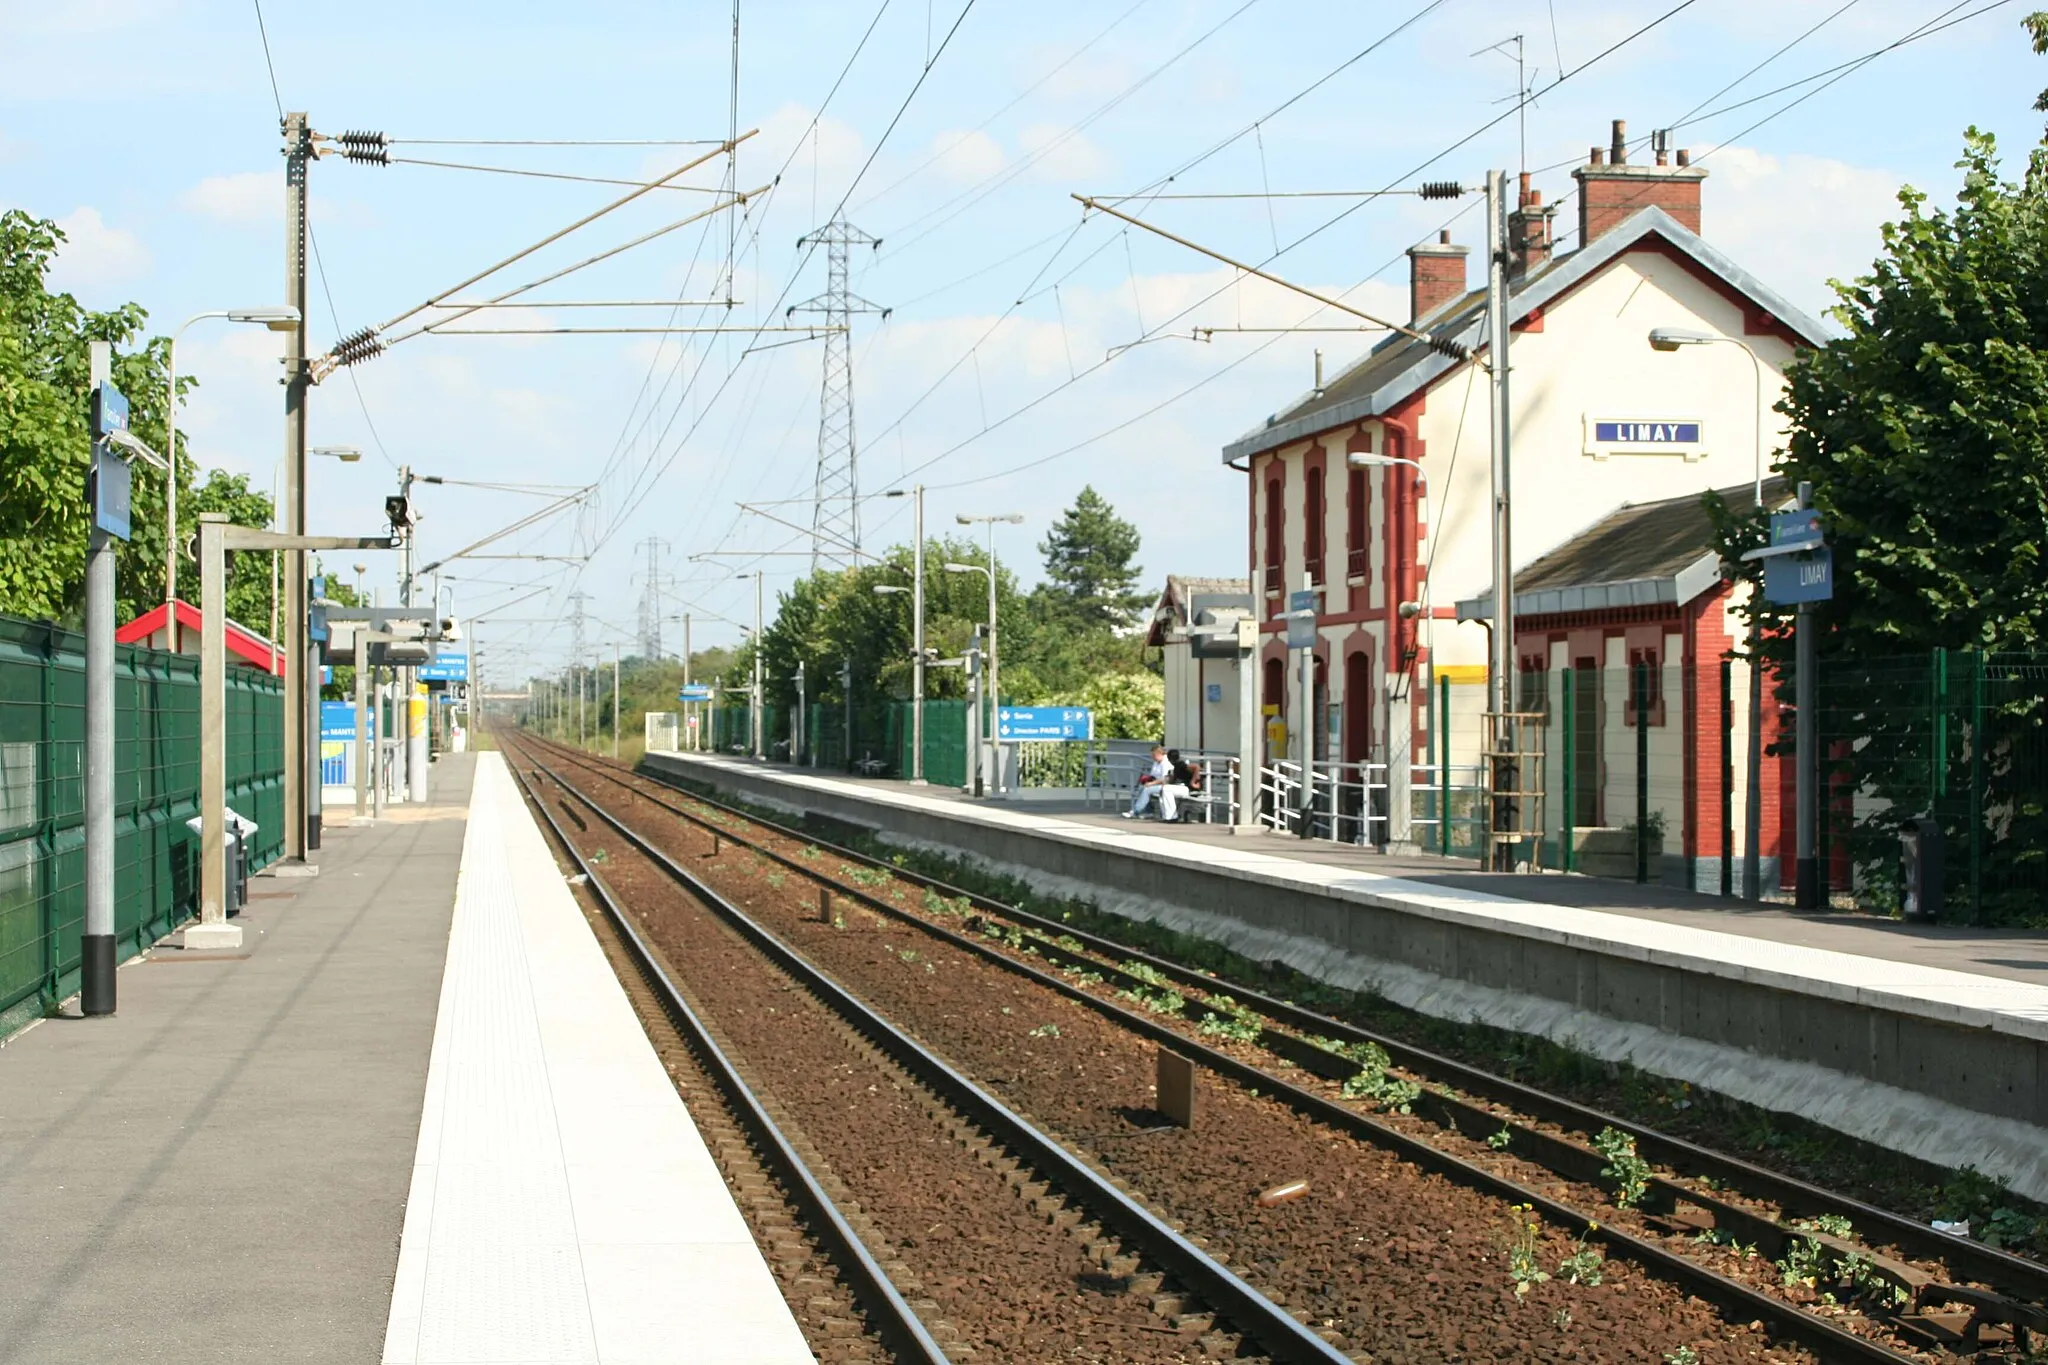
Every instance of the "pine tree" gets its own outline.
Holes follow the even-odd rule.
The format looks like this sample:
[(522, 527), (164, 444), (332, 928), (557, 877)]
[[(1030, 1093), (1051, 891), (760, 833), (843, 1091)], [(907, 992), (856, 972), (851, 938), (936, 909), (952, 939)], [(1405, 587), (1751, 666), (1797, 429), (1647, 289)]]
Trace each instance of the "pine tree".
[(1081, 628), (1111, 632), (1129, 628), (1134, 616), (1146, 603), (1146, 595), (1136, 590), (1140, 569), (1134, 562), (1141, 538), (1135, 525), (1117, 516), (1112, 506), (1090, 487), (1085, 487), (1038, 547), (1044, 556), (1048, 593), (1056, 605)]

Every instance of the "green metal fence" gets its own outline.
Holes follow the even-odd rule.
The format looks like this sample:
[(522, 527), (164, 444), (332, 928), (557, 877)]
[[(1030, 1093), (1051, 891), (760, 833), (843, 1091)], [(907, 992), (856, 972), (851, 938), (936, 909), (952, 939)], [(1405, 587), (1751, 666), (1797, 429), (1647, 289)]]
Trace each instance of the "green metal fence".
[[(83, 638), (47, 624), (0, 617), (0, 1031), (53, 1005), (76, 989), (83, 904)], [(159, 937), (190, 913), (197, 880), (198, 844), (184, 823), (199, 813), (199, 659), (120, 646), (115, 653), (116, 765), (115, 923), (118, 955), (124, 956)], [(251, 871), (278, 857), (283, 837), (283, 698), (276, 679), (235, 668), (227, 687), (227, 804), (260, 828), (250, 842)]]

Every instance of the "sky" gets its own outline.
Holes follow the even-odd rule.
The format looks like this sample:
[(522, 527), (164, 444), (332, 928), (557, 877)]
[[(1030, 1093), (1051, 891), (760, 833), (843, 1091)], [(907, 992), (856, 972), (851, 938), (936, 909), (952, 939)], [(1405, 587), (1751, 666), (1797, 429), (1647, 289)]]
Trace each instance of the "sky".
[[(1140, 526), (1145, 586), (1169, 574), (1242, 574), (1244, 489), (1219, 450), (1308, 389), (1318, 349), (1333, 374), (1378, 339), (1349, 318), (1081, 206), (1072, 195), (1129, 196), (1145, 221), (1381, 315), (1406, 318), (1406, 247), (1448, 226), (1459, 242), (1481, 233), (1477, 200), (1321, 196), (1528, 169), (1552, 201), (1616, 117), (1639, 139), (1662, 126), (1705, 167), (1703, 234), (1797, 303), (1817, 313), (1832, 301), (1828, 281), (1867, 269), (1903, 184), (1951, 203), (1963, 130), (1995, 131), (2014, 176), (2043, 127), (2031, 101), (2048, 81), (2010, 0), (1402, 0), (1397, 4), (1284, 0), (938, 0), (740, 1), (737, 94), (729, 3), (359, 3), (339, 10), (277, 0), (0, 0), (0, 205), (57, 220), (69, 236), (54, 281), (93, 308), (138, 301), (161, 333), (197, 313), (284, 299), (280, 108), (308, 111), (316, 131), (375, 130), (395, 138), (389, 167), (324, 158), (311, 167), (311, 349), (439, 298), (487, 299), (648, 236), (519, 299), (664, 305), (415, 313), (451, 328), (696, 327), (697, 333), (417, 334), (319, 384), (309, 403), (312, 443), (362, 449), (360, 462), (313, 461), (308, 508), (313, 533), (375, 533), (401, 466), (451, 482), (416, 488), (421, 563), (444, 558), (586, 486), (582, 499), (447, 566), (444, 590), (458, 615), (480, 622), (494, 677), (508, 681), (568, 661), (573, 594), (582, 593), (588, 649), (633, 653), (653, 562), (662, 618), (691, 614), (696, 646), (732, 642), (752, 614), (754, 570), (772, 590), (807, 571), (824, 346), (789, 309), (824, 293), (827, 256), (804, 236), (839, 214), (881, 244), (850, 251), (850, 290), (882, 310), (854, 316), (850, 332), (862, 542), (871, 552), (909, 539), (908, 500), (886, 490), (924, 484), (928, 532), (957, 531), (956, 515), (1023, 514), (996, 539), (1003, 561), (1035, 581), (1045, 529), (1087, 484)], [(276, 336), (207, 319), (184, 333), (178, 368), (200, 380), (179, 421), (191, 458), (271, 486), (283, 447)], [(633, 190), (706, 155), (705, 163), (463, 289), (452, 288)], [(364, 583), (395, 601), (394, 557), (367, 555)], [(733, 127), (746, 136), (731, 161), (715, 147)]]

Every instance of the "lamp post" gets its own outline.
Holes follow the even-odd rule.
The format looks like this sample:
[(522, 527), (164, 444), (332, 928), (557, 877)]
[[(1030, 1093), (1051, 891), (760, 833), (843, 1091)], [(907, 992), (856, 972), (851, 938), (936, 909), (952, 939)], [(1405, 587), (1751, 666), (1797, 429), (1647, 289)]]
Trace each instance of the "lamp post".
[[(923, 735), (926, 659), (924, 633), (925, 540), (923, 527), (925, 486), (918, 484), (908, 490), (895, 489), (885, 492), (886, 497), (912, 496), (914, 509), (913, 598), (913, 646), (912, 759), (910, 779), (914, 784), (924, 784)], [(849, 734), (849, 759), (851, 755), (851, 738)], [(902, 590), (898, 588), (887, 588), (892, 592)]]
[[(997, 715), (1000, 705), (999, 678), (999, 661), (997, 641), (997, 564), (994, 545), (995, 528), (998, 523), (1017, 525), (1025, 521), (1021, 513), (982, 515), (956, 514), (956, 522), (961, 525), (986, 524), (988, 533), (988, 556), (989, 606), (987, 652), (986, 662), (988, 683), (989, 725), (986, 740), (992, 756), (999, 753)], [(992, 792), (999, 789), (1000, 779), (999, 765), (992, 765), (990, 787)]]
[(734, 579), (753, 579), (755, 588), (754, 600), (753, 649), (752, 671), (749, 689), (750, 713), (750, 738), (753, 755), (757, 760), (765, 758), (762, 707), (762, 588), (763, 572), (758, 570), (735, 573)]
[[(167, 463), (165, 577), (164, 599), (167, 605), (175, 601), (179, 547), (176, 531), (177, 493), (177, 446), (176, 439), (177, 385), (176, 353), (178, 341), (188, 326), (205, 319), (225, 319), (238, 323), (261, 324), (274, 331), (293, 331), (300, 322), (299, 309), (288, 305), (269, 306), (201, 312), (187, 319), (174, 330), (167, 349), (166, 459)], [(166, 613), (170, 651), (179, 652), (179, 629), (174, 606)]]
[[(1760, 641), (1756, 618), (1752, 612), (1747, 644), (1749, 671), (1743, 866), (1744, 899), (1755, 901), (1761, 898), (1760, 854), (1762, 737), (1761, 726), (1762, 672), (1758, 655)], [(1674, 352), (1684, 347), (1719, 343), (1738, 347), (1751, 361), (1755, 386), (1753, 444), (1753, 495), (1755, 510), (1763, 510), (1764, 447), (1763, 436), (1763, 377), (1761, 361), (1752, 347), (1736, 338), (1689, 329), (1662, 327), (1651, 330), (1647, 342), (1657, 351)]]

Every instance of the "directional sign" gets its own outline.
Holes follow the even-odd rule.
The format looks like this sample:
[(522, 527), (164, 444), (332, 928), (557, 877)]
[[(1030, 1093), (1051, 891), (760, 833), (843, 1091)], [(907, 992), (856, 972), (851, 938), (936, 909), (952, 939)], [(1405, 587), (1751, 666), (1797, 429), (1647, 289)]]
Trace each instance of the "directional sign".
[(438, 654), (431, 663), (423, 664), (416, 669), (415, 676), (418, 681), (467, 682), (469, 657), (467, 652)]
[(1088, 708), (1063, 706), (1007, 707), (997, 709), (996, 738), (1001, 741), (1068, 740), (1084, 740), (1092, 737), (1092, 713)]
[(341, 741), (354, 739), (354, 719), (355, 709), (352, 703), (345, 702), (323, 701), (320, 707), (320, 738), (324, 741)]
[(95, 439), (103, 439), (111, 432), (129, 430), (129, 404), (127, 398), (109, 383), (102, 383), (93, 390), (91, 414), (92, 429)]
[(1823, 544), (1824, 530), (1818, 510), (1805, 508), (1775, 513), (1771, 517), (1771, 547), (1782, 550), (1816, 548)]
[(1831, 600), (1833, 584), (1832, 551), (1826, 546), (1818, 546), (1809, 553), (1777, 555), (1765, 560), (1764, 594), (1767, 601), (1782, 605)]
[(710, 685), (702, 684), (687, 684), (678, 691), (678, 700), (684, 702), (708, 702), (713, 699), (714, 691)]

